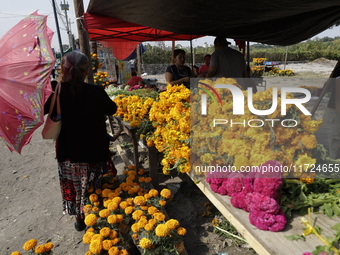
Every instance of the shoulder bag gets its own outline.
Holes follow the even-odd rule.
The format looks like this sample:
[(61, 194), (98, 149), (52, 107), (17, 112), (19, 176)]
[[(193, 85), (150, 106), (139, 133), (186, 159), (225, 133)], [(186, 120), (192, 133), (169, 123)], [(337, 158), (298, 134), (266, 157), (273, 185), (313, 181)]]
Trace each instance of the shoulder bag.
[[(61, 85), (59, 82), (56, 87), (55, 92), (53, 96), (51, 101), (49, 113), (42, 131), (42, 135), (43, 139), (57, 139), (59, 135), (61, 127), (61, 116), (60, 99)], [(52, 113), (56, 103), (57, 107), (57, 115), (56, 117), (52, 116)]]

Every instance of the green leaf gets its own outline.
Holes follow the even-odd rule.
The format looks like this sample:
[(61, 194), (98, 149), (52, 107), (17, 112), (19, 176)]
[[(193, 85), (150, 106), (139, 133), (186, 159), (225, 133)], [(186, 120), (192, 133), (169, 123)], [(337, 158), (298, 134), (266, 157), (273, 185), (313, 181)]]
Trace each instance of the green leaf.
[(333, 211), (336, 216), (340, 216), (340, 209), (338, 204), (334, 203), (333, 204)]
[(338, 232), (340, 232), (340, 223), (338, 223), (332, 227), (332, 229)]
[(283, 236), (287, 239), (293, 241), (301, 240), (305, 241), (306, 240), (305, 237), (297, 234), (295, 234), (288, 236)]
[(314, 254), (318, 254), (323, 251), (327, 251), (327, 246), (326, 245), (324, 246), (318, 245), (320, 246), (316, 246), (316, 250), (311, 253)]
[(333, 211), (332, 204), (328, 203), (325, 204), (320, 207), (320, 211), (321, 209), (328, 217), (332, 217), (334, 213)]

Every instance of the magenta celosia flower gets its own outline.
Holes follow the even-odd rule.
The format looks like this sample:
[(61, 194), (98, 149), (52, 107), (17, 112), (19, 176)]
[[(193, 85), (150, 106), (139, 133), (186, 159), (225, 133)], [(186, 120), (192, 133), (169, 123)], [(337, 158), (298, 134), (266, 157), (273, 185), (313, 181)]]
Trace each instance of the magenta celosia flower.
[(234, 193), (231, 197), (230, 201), (233, 206), (237, 208), (242, 209), (245, 211), (249, 212), (249, 209), (245, 199), (248, 193), (244, 190), (242, 192), (238, 193)]
[(250, 223), (252, 224), (261, 230), (267, 230), (275, 232), (279, 231), (284, 229), (285, 226), (287, 221), (282, 210), (280, 210), (279, 214), (273, 214), (262, 211), (252, 210), (254, 211), (250, 211), (249, 216)]
[(214, 184), (221, 185), (224, 179), (222, 178), (206, 178), (206, 182), (210, 184)]
[(314, 254), (307, 252), (305, 252), (301, 255), (314, 255)]
[(261, 194), (275, 199), (279, 197), (279, 190), (282, 183), (282, 179), (280, 178), (256, 178), (254, 181), (253, 186), (254, 192), (260, 193)]
[(250, 212), (255, 211), (262, 211), (268, 213), (276, 214), (280, 209), (280, 207), (276, 200), (267, 196), (261, 194), (256, 192), (251, 192), (253, 193), (248, 193), (246, 196), (245, 201), (248, 206)]
[(213, 184), (214, 183), (210, 184), (210, 187), (213, 192), (218, 193), (218, 189), (220, 186), (221, 185)]
[(227, 195), (231, 196), (235, 193), (238, 193), (242, 191), (244, 187), (244, 175), (241, 173), (232, 173), (229, 178), (225, 179), (222, 184), (221, 187), (227, 191)]

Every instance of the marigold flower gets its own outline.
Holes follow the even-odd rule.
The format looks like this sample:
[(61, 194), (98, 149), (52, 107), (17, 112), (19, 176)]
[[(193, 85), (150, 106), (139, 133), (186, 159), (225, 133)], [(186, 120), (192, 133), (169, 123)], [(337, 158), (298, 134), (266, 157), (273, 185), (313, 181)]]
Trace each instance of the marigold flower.
[(162, 206), (165, 206), (166, 205), (166, 201), (164, 200), (159, 200), (159, 204)]
[(11, 255), (20, 255), (22, 254), (18, 251), (15, 251), (10, 254)]
[(144, 195), (144, 198), (147, 200), (149, 200), (152, 196), (148, 193)]
[(128, 251), (126, 249), (122, 249), (124, 250), (121, 250), (119, 255), (128, 255)]
[(119, 205), (120, 210), (121, 209), (125, 209), (128, 205), (129, 206), (127, 202), (126, 201), (122, 201)]
[(103, 237), (99, 234), (94, 234), (91, 240), (91, 242), (96, 240), (97, 241), (103, 242), (101, 241), (103, 241)]
[(107, 221), (109, 224), (113, 224), (118, 223), (117, 218), (117, 216), (115, 215), (111, 215), (107, 217)]
[(155, 213), (152, 215), (154, 219), (156, 219), (158, 221), (164, 221), (166, 217), (166, 215), (160, 212), (156, 213)]
[(45, 252), (45, 246), (43, 245), (39, 245), (37, 246), (36, 246), (34, 251), (36, 254), (40, 254), (44, 252)]
[(93, 255), (91, 251), (88, 251), (84, 254), (87, 255)]
[(86, 232), (86, 233), (90, 232), (94, 232), (96, 230), (92, 227), (91, 227), (87, 229)]
[(109, 255), (120, 255), (120, 253), (119, 248), (114, 246), (115, 247), (111, 247), (108, 252)]
[(145, 225), (144, 228), (146, 231), (152, 231), (154, 229), (154, 225), (149, 223)]
[(151, 189), (148, 194), (149, 194), (153, 197), (157, 197), (159, 193), (158, 190), (154, 189)]
[(46, 252), (52, 250), (54, 246), (55, 245), (51, 242), (49, 242), (44, 245), (45, 246), (45, 250)]
[(107, 209), (111, 211), (115, 211), (117, 208), (118, 210), (119, 204), (113, 201), (108, 204)]
[(132, 213), (133, 212), (135, 208), (133, 206), (129, 206), (127, 207), (126, 207), (124, 211), (126, 213), (124, 214), (128, 214), (127, 215)]
[(109, 238), (112, 239), (113, 239), (118, 236), (118, 232), (115, 230), (111, 230), (110, 233)]
[(145, 170), (141, 168), (140, 168), (138, 172), (139, 175), (143, 175), (145, 172)]
[(121, 240), (117, 237), (113, 239), (112, 238), (111, 242), (114, 246), (115, 245)]
[(93, 242), (92, 240), (89, 246), (89, 250), (93, 253), (96, 254), (100, 254), (100, 253), (102, 250), (102, 245), (101, 241), (97, 240), (93, 240)]
[(95, 192), (97, 195), (101, 195), (102, 191), (102, 189), (99, 189), (99, 188), (95, 190)]
[(170, 199), (172, 195), (171, 191), (168, 189), (163, 189), (160, 194), (161, 196), (167, 199)]
[(36, 239), (32, 239), (28, 240), (28, 241), (24, 243), (23, 248), (25, 251), (28, 251), (34, 248), (37, 244), (38, 243)]
[(179, 227), (180, 223), (179, 224), (178, 220), (174, 219), (172, 219), (168, 220), (165, 224), (172, 230), (173, 229), (177, 229), (175, 228)]
[(138, 223), (140, 228), (144, 228), (145, 226), (148, 222), (148, 221), (146, 217), (144, 217), (140, 219), (137, 223)]
[(94, 202), (93, 201), (94, 206), (99, 206), (100, 204), (100, 202), (98, 201)]
[(177, 232), (178, 234), (183, 236), (184, 235), (186, 234), (187, 230), (185, 228), (181, 227), (179, 227), (178, 229), (177, 227)]
[(160, 224), (158, 225), (157, 225), (155, 230), (155, 234), (160, 237), (166, 237), (170, 232), (170, 230), (166, 224)]
[(152, 244), (150, 240), (151, 239), (146, 238), (142, 238), (139, 243), (140, 247), (143, 249), (147, 249), (151, 248)]
[(141, 217), (142, 215), (143, 217), (144, 213), (142, 210), (137, 210), (132, 213), (132, 218), (135, 220), (139, 220)]
[(88, 232), (86, 233), (85, 233), (82, 240), (83, 240), (83, 243), (88, 244), (90, 244), (91, 241), (93, 236), (94, 236), (94, 232)]
[(159, 211), (156, 207), (152, 206), (148, 208), (148, 214), (153, 215), (155, 213), (159, 212)]
[(134, 240), (138, 240), (139, 238), (138, 239), (138, 234), (132, 234), (131, 236)]
[(150, 218), (148, 224), (152, 224), (153, 225), (157, 224), (157, 220), (153, 218), (151, 220)]
[(128, 165), (128, 169), (133, 170), (135, 169), (135, 166), (134, 165), (130, 165), (129, 167)]
[(101, 194), (103, 198), (104, 197), (109, 197), (109, 194), (112, 193), (112, 190), (108, 189), (104, 189)]
[(123, 221), (123, 215), (119, 214), (117, 216), (116, 214), (117, 220), (118, 224), (119, 223)]
[(102, 218), (107, 218), (110, 214), (110, 210), (106, 209), (101, 209), (103, 210), (99, 211), (99, 216)]
[(136, 233), (140, 231), (140, 229), (139, 224), (135, 223), (133, 225), (132, 223), (131, 230)]
[(96, 207), (92, 207), (92, 212), (98, 212), (99, 210), (99, 208), (95, 206)]
[(152, 180), (152, 178), (150, 177), (146, 177), (145, 180), (146, 183), (150, 183)]
[(129, 206), (133, 206), (134, 205), (133, 202), (133, 198), (127, 198), (126, 201), (127, 202)]
[(140, 177), (138, 180), (139, 183), (141, 183), (145, 182), (145, 177)]
[(104, 237), (106, 237), (110, 235), (111, 229), (107, 227), (105, 227), (101, 229), (100, 230), (99, 234)]
[(97, 219), (98, 219), (96, 215), (94, 214), (90, 214), (86, 216), (85, 219), (85, 224), (88, 226), (92, 226), (96, 224), (97, 223)]
[(103, 249), (108, 251), (113, 245), (111, 241), (112, 240), (104, 240), (102, 244), (103, 245)]
[(141, 206), (146, 204), (146, 199), (142, 196), (136, 196), (133, 200), (134, 204), (139, 205)]

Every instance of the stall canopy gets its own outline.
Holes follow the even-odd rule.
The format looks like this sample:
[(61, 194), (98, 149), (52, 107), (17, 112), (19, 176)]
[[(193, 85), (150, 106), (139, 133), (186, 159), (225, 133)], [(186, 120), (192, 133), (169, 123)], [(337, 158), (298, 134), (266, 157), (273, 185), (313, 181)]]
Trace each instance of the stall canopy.
[(127, 58), (135, 49), (140, 42), (149, 41), (168, 41), (191, 40), (204, 36), (202, 35), (193, 35), (179, 34), (149, 27), (121, 20), (114, 18), (86, 13), (84, 14), (85, 26), (91, 40), (99, 41), (104, 47), (112, 47), (116, 58), (122, 60)]
[[(85, 19), (91, 40), (112, 40), (112, 38), (142, 42), (142, 41), (165, 40), (184, 40), (187, 35), (189, 40), (201, 36), (212, 35), (210, 36), (222, 35), (229, 38), (282, 46), (294, 44), (307, 39), (321, 32), (330, 27), (340, 20), (340, 0), (240, 0), (236, 1), (206, 0), (187, 1), (179, 0), (166, 1), (142, 0), (137, 1), (133, 0), (90, 0)], [(172, 31), (164, 34), (160, 31)]]

